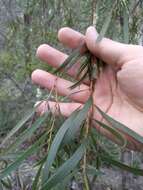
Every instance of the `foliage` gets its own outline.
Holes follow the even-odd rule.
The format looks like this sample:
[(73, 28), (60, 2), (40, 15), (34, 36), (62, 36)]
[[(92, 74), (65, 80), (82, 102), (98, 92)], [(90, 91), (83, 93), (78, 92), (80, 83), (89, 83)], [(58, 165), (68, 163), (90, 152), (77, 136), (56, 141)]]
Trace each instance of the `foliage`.
[[(83, 183), (83, 188), (87, 190), (92, 189), (90, 186), (102, 173), (100, 170), (101, 166), (106, 162), (121, 169), (123, 169), (136, 175), (143, 175), (143, 170), (135, 167), (127, 165), (118, 160), (118, 156), (124, 149), (127, 143), (123, 135), (115, 129), (124, 130), (125, 133), (142, 142), (142, 137), (136, 134), (120, 123), (114, 120), (104, 113), (98, 107), (96, 108), (103, 117), (113, 125), (114, 129), (98, 121), (95, 121), (102, 127), (110, 131), (121, 142), (121, 147), (113, 146), (120, 151), (109, 150), (98, 132), (94, 129), (89, 128), (91, 123), (89, 111), (93, 106), (92, 95), (82, 109), (74, 111), (71, 116), (64, 121), (59, 115), (58, 119), (49, 112), (42, 116), (35, 119), (35, 108), (22, 119), (12, 130), (6, 137), (1, 144), (1, 149), (0, 154), (2, 161), (6, 162), (5, 168), (1, 171), (0, 176), (1, 181), (0, 186), (11, 189), (10, 180), (11, 173), (18, 169), (21, 164), (32, 155), (37, 155), (38, 159), (34, 166), (38, 169), (32, 185), (32, 190), (43, 189), (66, 189), (69, 182), (72, 178), (80, 179)], [(26, 77), (28, 78), (34, 68), (42, 67), (34, 57), (36, 47), (40, 44), (47, 42), (57, 47), (57, 37), (56, 39), (57, 30), (62, 26), (67, 26), (74, 27), (82, 31), (92, 22), (94, 25), (94, 10), (96, 13), (96, 20), (97, 29), (101, 31), (98, 39), (96, 43), (100, 43), (104, 35), (106, 35), (120, 41), (137, 43), (139, 34), (137, 32), (140, 28), (141, 19), (137, 16), (141, 14), (142, 3), (138, 1), (131, 2), (127, 0), (117, 1), (109, 0), (108, 2), (104, 0), (100, 1), (96, 1), (96, 6), (93, 10), (93, 2), (89, 0), (79, 1), (68, 1), (62, 0), (58, 1), (38, 0), (23, 1), (17, 0), (17, 2), (22, 11), (22, 15), (17, 16), (15, 20), (8, 22), (7, 37), (6, 41), (7, 45), (1, 53), (2, 57), (1, 63), (1, 80), (3, 81), (5, 77), (9, 77), (13, 81), (18, 88), (17, 81), (22, 84)], [(69, 69), (78, 59), (82, 60), (82, 64), (79, 73), (81, 77), (78, 82), (74, 84), (71, 88), (78, 86), (88, 75), (92, 83), (95, 79), (95, 69), (89, 60), (93, 56), (88, 52), (81, 56), (80, 49), (80, 45), (68, 58), (61, 67), (56, 70), (55, 73)], [(26, 149), (21, 152), (20, 147), (26, 140), (28, 141), (34, 137), (34, 143), (30, 143)], [(23, 89), (20, 88), (21, 98), (23, 98)], [(42, 66), (44, 69), (51, 69), (46, 66)], [(57, 123), (62, 125), (56, 128)], [(39, 135), (35, 132), (40, 129)], [(1, 119), (6, 126), (5, 120)], [(23, 102), (25, 105), (26, 96)], [(8, 143), (11, 138), (12, 142)], [(116, 27), (109, 27), (112, 25)], [(84, 76), (82, 74), (84, 70)], [(5, 114), (2, 118), (6, 116)]]

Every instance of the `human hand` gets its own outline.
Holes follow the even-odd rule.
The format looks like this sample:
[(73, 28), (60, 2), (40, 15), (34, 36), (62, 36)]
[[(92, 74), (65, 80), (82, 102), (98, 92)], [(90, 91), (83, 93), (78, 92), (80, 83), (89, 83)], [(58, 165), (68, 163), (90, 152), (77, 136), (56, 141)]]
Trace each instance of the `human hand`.
[[(113, 118), (118, 121), (122, 123), (130, 128), (143, 137), (143, 126), (142, 128), (143, 120), (143, 47), (135, 45), (129, 45), (116, 42), (105, 38), (99, 43), (95, 43), (98, 35), (93, 27), (89, 27), (86, 32), (85, 36), (69, 28), (64, 28), (60, 30), (58, 36), (60, 41), (65, 45), (71, 48), (77, 48), (81, 41), (85, 41), (88, 48), (94, 56), (102, 59), (106, 64), (95, 85), (95, 91), (93, 96), (94, 102), (101, 110), (105, 112)], [(35, 70), (32, 74), (32, 78), (33, 82), (37, 84), (50, 90), (55, 86), (58, 94), (65, 96), (69, 96), (72, 101), (71, 103), (59, 103), (60, 110), (63, 115), (68, 116), (77, 108), (82, 105), (86, 102), (90, 95), (90, 90), (88, 81), (72, 90), (68, 89), (73, 83), (62, 78), (58, 78), (52, 74), (45, 71), (39, 70)], [(54, 67), (59, 67), (68, 56), (65, 54), (53, 48), (48, 45), (41, 45), (37, 51), (37, 56), (42, 60), (46, 62), (50, 65)], [(69, 76), (75, 77), (79, 67), (79, 62), (68, 71)], [(127, 138), (131, 145), (129, 147), (139, 149), (142, 145), (127, 136)], [(38, 109), (39, 113), (45, 111), (45, 106), (46, 102), (43, 102)], [(116, 141), (108, 131), (102, 130), (101, 132), (110, 138)], [(54, 112), (56, 103), (54, 102), (49, 102), (50, 109)], [(98, 113), (95, 111), (93, 117), (97, 119), (101, 119)]]

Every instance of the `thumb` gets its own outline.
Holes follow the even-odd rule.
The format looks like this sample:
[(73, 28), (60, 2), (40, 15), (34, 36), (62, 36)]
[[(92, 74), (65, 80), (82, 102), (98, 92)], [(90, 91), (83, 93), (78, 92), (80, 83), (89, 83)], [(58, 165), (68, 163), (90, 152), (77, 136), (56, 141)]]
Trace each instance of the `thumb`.
[(92, 26), (87, 29), (85, 37), (86, 44), (89, 50), (96, 56), (105, 62), (112, 65), (119, 67), (121, 67), (122, 63), (122, 57), (126, 54), (127, 50), (127, 46), (128, 45), (117, 42), (114, 41), (106, 38), (103, 38), (100, 42), (96, 42), (98, 35), (99, 35), (94, 27), (93, 28)]

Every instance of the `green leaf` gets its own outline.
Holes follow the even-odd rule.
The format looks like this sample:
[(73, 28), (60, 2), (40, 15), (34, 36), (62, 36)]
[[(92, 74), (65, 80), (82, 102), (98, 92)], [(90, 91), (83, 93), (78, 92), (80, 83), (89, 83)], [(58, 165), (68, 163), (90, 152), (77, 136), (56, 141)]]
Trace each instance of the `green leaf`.
[(85, 104), (82, 110), (80, 110), (80, 111), (77, 115), (73, 121), (73, 126), (68, 129), (68, 131), (67, 131), (63, 141), (64, 144), (68, 144), (72, 139), (73, 141), (75, 137), (79, 130), (82, 123), (85, 119), (87, 116), (87, 114), (92, 104), (92, 101), (93, 103), (91, 96)]
[(143, 176), (143, 170), (141, 169), (135, 168), (122, 163), (119, 161), (113, 159), (109, 156), (102, 155), (101, 158), (101, 159), (107, 163), (111, 163), (110, 164), (120, 168), (121, 169), (125, 170), (134, 174), (137, 175)]
[(81, 44), (77, 49), (73, 50), (72, 54), (69, 56), (68, 57), (61, 65), (61, 66), (54, 71), (54, 75), (55, 74), (63, 70), (67, 70), (71, 68), (81, 56), (80, 50), (82, 46)]
[(15, 142), (11, 145), (10, 146), (6, 152), (14, 150), (18, 146), (27, 139), (31, 137), (34, 132), (44, 123), (48, 116), (50, 112), (46, 112), (46, 113), (37, 119), (32, 126), (28, 128), (18, 137), (17, 137)]
[(76, 83), (69, 87), (71, 89), (73, 89), (78, 86), (82, 83), (83, 83), (83, 80), (87, 78), (86, 77), (88, 73), (87, 72), (85, 73), (84, 74)]
[(34, 180), (32, 184), (32, 190), (37, 190), (38, 188), (38, 184), (40, 180), (40, 177), (42, 169), (44, 163), (42, 163), (39, 168), (36, 175)]
[[(79, 131), (79, 126), (81, 125), (85, 118), (92, 103), (92, 101), (90, 97), (89, 99), (82, 109), (80, 111), (78, 110), (72, 113), (70, 117), (66, 120), (57, 133), (53, 141), (50, 149), (48, 155), (43, 171), (43, 175), (42, 180), (43, 178), (43, 183), (47, 181), (49, 175), (50, 169), (53, 163), (56, 156), (58, 150), (62, 142), (64, 143), (69, 141), (73, 138), (78, 129)], [(68, 129), (70, 131), (67, 133)], [(68, 140), (67, 138), (68, 136)]]
[(50, 177), (48, 181), (43, 184), (41, 190), (45, 190), (50, 189), (55, 186), (63, 180), (64, 180), (66, 176), (70, 174), (71, 171), (72, 173), (72, 171), (77, 165), (83, 156), (85, 152), (86, 148), (86, 146), (84, 142), (75, 152), (61, 167), (57, 169), (56, 173)]
[(48, 157), (47, 157), (45, 165), (43, 171), (42, 177), (42, 181), (45, 182), (47, 181), (49, 175), (50, 169), (53, 163), (56, 156), (58, 150), (65, 135), (67, 130), (68, 130), (68, 128), (72, 127), (73, 123), (73, 120), (76, 116), (79, 110), (76, 110), (76, 111), (72, 113), (70, 117), (66, 120), (60, 128), (55, 137), (51, 145), (50, 149), (48, 153)]
[(23, 154), (23, 151), (21, 152), (9, 153), (5, 155), (0, 155), (0, 159), (3, 160), (11, 160), (15, 159), (22, 154)]
[(27, 149), (29, 150), (24, 151), (24, 153), (17, 158), (16, 161), (11, 164), (5, 169), (0, 173), (0, 179), (1, 179), (9, 175), (12, 171), (16, 170), (19, 166), (25, 159), (39, 150), (43, 144), (42, 144), (45, 140), (47, 137), (47, 133), (46, 133), (40, 137), (30, 148)]
[(70, 174), (65, 177), (60, 183), (58, 183), (54, 189), (55, 190), (59, 190), (60, 189), (65, 190), (68, 185), (70, 184), (71, 180), (73, 177), (78, 171), (75, 169), (74, 171), (70, 172)]
[[(81, 76), (81, 74), (83, 75), (82, 73), (84, 71), (84, 73), (87, 72), (87, 67), (88, 67), (88, 64), (87, 63), (84, 63), (80, 66), (79, 71), (78, 70), (77, 77), (79, 78), (79, 76)], [(85, 71), (84, 70), (85, 70)], [(81, 77), (80, 77), (81, 78)]]
[(99, 43), (102, 39), (106, 33), (108, 29), (112, 19), (112, 14), (116, 4), (116, 0), (114, 4), (113, 2), (113, 5), (109, 11), (109, 14), (107, 16), (102, 28), (100, 33), (96, 40), (96, 43)]
[(46, 154), (43, 158), (35, 163), (34, 167), (36, 167), (42, 164), (44, 164), (47, 158), (47, 156)]
[(34, 108), (28, 112), (23, 119), (18, 122), (18, 123), (10, 132), (5, 138), (0, 146), (0, 147), (4, 147), (3, 146), (9, 138), (11, 138), (24, 124), (33, 116), (35, 112), (35, 108)]
[(128, 0), (121, 0), (121, 2), (120, 2), (124, 9), (125, 7), (128, 11)]
[(3, 190), (3, 186), (1, 180), (0, 183), (0, 190)]
[[(11, 189), (10, 190), (12, 189), (12, 183), (8, 177), (6, 182), (6, 180), (1, 180), (1, 184), (7, 189)], [(0, 189), (1, 189), (1, 188), (0, 187)]]
[(105, 113), (98, 107), (96, 105), (96, 107), (99, 112), (103, 117), (103, 118), (111, 124), (113, 128), (115, 128), (120, 131), (121, 131), (125, 134), (130, 136), (131, 137), (135, 140), (143, 144), (143, 137), (138, 134), (123, 124), (115, 120), (111, 117), (109, 116)]
[(89, 61), (89, 57), (88, 59), (89, 54), (86, 55), (85, 53), (85, 55), (81, 57), (80, 62), (81, 65), (77, 74), (77, 76), (80, 76), (83, 71), (88, 67)]
[(126, 147), (127, 143), (127, 139), (124, 137), (122, 133), (121, 133), (117, 130), (101, 122), (97, 120), (93, 120), (102, 127), (107, 130), (111, 133), (116, 137), (117, 137), (120, 142), (120, 143), (122, 147), (122, 148)]

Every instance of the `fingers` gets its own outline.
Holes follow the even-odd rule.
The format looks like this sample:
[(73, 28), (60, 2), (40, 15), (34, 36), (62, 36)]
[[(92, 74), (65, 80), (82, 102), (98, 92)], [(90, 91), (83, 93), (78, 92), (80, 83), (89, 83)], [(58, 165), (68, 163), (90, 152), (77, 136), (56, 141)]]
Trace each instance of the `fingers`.
[[(51, 66), (57, 68), (67, 59), (68, 55), (63, 53), (62, 52), (57, 50), (58, 49), (53, 48), (50, 46), (46, 44), (44, 44), (40, 46), (39, 47), (37, 50), (37, 57), (41, 59), (42, 61), (46, 62)], [(80, 63), (76, 63), (72, 68), (68, 70), (68, 74), (72, 76), (76, 77), (79, 66), (80, 68)]]
[(72, 90), (69, 87), (73, 85), (73, 83), (64, 79), (57, 77), (47, 72), (40, 70), (35, 70), (32, 74), (32, 81), (37, 84), (41, 86), (42, 87), (46, 88), (50, 90), (51, 90), (54, 86), (58, 94), (63, 96), (67, 96), (71, 99), (78, 102), (82, 103), (86, 102), (90, 95), (89, 87), (88, 86), (83, 84), (77, 87)]
[(109, 39), (105, 38), (102, 39), (100, 43), (96, 43), (96, 42), (98, 35), (98, 34), (94, 27), (89, 27), (86, 32), (86, 34), (85, 36), (82, 34), (74, 30), (67, 27), (60, 29), (58, 36), (59, 40), (65, 45), (71, 48), (77, 48), (82, 41), (85, 41), (88, 48), (93, 54), (101, 59), (105, 62), (109, 64), (111, 64), (118, 67), (122, 67), (120, 66), (122, 65), (124, 60), (123, 61), (124, 55), (129, 51), (129, 47), (128, 45), (113, 41)]
[(74, 112), (76, 109), (81, 108), (82, 108), (83, 105), (78, 103), (64, 103), (60, 102), (56, 103), (58, 102), (47, 101), (43, 101), (37, 108), (37, 112), (40, 116), (41, 115), (47, 111), (50, 110), (54, 115), (58, 115), (60, 114), (66, 117), (70, 116), (72, 112)]
[[(62, 52), (55, 49), (48, 45), (44, 44), (40, 46), (39, 47), (37, 50), (37, 57), (41, 59), (42, 61), (46, 62), (50, 65), (56, 68), (58, 67), (67, 59), (68, 55), (63, 53)], [(84, 35), (80, 34), (80, 33), (73, 30), (69, 28), (61, 28), (63, 29), (59, 30), (58, 37), (61, 42), (65, 45), (66, 45), (71, 48), (75, 48), (79, 46), (79, 44), (83, 41), (84, 37)], [(72, 76), (76, 77), (77, 74), (80, 66), (80, 64), (78, 61), (72, 68), (68, 70), (68, 74), (70, 74)], [(85, 83), (88, 83), (90, 81), (85, 81)]]
[(61, 28), (58, 33), (58, 38), (60, 42), (61, 42), (68, 47), (74, 49), (78, 47), (81, 42), (84, 42), (85, 38), (86, 37), (82, 34), (70, 28), (66, 27), (62, 28)]
[(113, 41), (109, 39), (105, 38), (104, 38), (98, 43), (96, 43), (96, 42), (98, 35), (98, 34), (95, 28), (93, 27), (89, 27), (86, 32), (86, 36), (85, 38), (86, 44), (89, 50), (95, 55), (100, 58), (105, 62), (112, 65), (116, 66), (116, 65), (120, 67), (122, 64), (124, 56), (127, 53), (128, 49), (128, 45)]
[(36, 54), (38, 58), (39, 58), (43, 61), (47, 62), (50, 65), (54, 67), (59, 67), (59, 65), (63, 63), (63, 61), (69, 56), (66, 54), (62, 53), (62, 52), (57, 50), (46, 44), (42, 44), (44, 45), (40, 45), (37, 50)]

